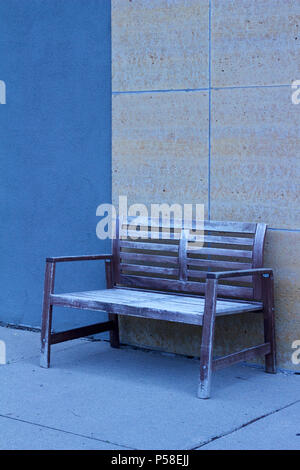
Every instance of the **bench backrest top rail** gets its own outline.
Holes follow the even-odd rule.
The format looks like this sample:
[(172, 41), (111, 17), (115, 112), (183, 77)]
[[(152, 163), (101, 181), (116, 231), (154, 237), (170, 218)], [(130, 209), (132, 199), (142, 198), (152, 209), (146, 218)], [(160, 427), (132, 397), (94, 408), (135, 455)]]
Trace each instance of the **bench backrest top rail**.
[[(113, 242), (114, 268), (114, 284), (130, 287), (197, 294), (204, 295), (206, 272), (256, 268), (263, 267), (263, 254), (267, 224), (259, 223), (247, 223), (227, 221), (206, 221), (202, 222), (162, 219), (143, 219), (129, 216), (126, 220), (117, 220), (116, 227), (116, 236)], [(236, 278), (227, 278), (219, 283), (218, 293), (220, 297), (236, 298), (247, 300), (261, 300), (261, 279), (257, 276), (247, 276)]]

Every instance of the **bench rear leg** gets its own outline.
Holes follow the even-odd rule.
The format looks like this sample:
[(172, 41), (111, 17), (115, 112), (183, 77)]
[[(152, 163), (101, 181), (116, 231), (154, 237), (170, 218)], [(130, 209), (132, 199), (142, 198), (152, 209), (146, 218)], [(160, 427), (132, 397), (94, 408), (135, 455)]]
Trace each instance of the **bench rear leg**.
[(42, 317), (41, 334), (41, 349), (40, 366), (46, 368), (50, 367), (50, 359), (51, 337), (52, 315), (52, 311), (53, 307), (50, 303), (50, 295), (53, 291), (54, 285), (55, 268), (55, 264), (51, 262), (47, 262), (46, 265), (45, 277), (44, 290), (44, 296)]
[(115, 348), (119, 348), (120, 346), (119, 335), (118, 316), (117, 314), (111, 314), (109, 313), (108, 317), (110, 318), (108, 319), (114, 323), (114, 328), (109, 332), (110, 336), (110, 343), (111, 347)]
[(210, 397), (210, 396), (213, 356), (213, 347), (214, 331), (216, 307), (216, 295), (217, 281), (209, 278), (206, 282), (205, 301), (205, 306), (203, 318), (202, 335), (202, 340), (200, 354), (200, 378), (198, 392), (198, 397), (205, 399)]
[(269, 354), (265, 356), (265, 371), (269, 373), (276, 373), (276, 355), (275, 332), (275, 323), (274, 300), (274, 282), (273, 275), (265, 274), (263, 276), (262, 289), (264, 309), (264, 335), (265, 341), (270, 343), (271, 350)]

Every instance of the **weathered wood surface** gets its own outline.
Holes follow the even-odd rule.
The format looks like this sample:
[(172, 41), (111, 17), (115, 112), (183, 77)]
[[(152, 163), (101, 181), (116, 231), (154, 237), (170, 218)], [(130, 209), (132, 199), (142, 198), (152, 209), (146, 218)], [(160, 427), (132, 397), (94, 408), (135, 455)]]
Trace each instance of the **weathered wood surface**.
[(225, 269), (231, 270), (238, 269), (251, 269), (253, 264), (249, 263), (244, 263), (232, 261), (217, 260), (209, 259), (202, 259), (189, 257), (187, 260), (187, 265), (192, 266), (207, 268), (207, 272), (209, 272), (209, 269), (214, 269), (219, 271), (223, 271)]
[(270, 343), (270, 352), (265, 358), (265, 368), (266, 372), (271, 373), (276, 373), (276, 352), (275, 329), (275, 320), (274, 297), (274, 284), (273, 273), (268, 274), (270, 275), (266, 274), (262, 277), (262, 292), (264, 312), (264, 335), (265, 341)]
[(157, 243), (149, 241), (144, 240), (142, 241), (120, 240), (120, 247), (123, 248), (129, 248), (139, 250), (148, 250), (162, 252), (172, 252), (177, 254), (178, 252), (178, 245), (174, 244), (161, 243)]
[(178, 254), (179, 268), (179, 278), (182, 282), (187, 280), (187, 253), (188, 235), (188, 231), (186, 230), (182, 230), (181, 238), (179, 244)]
[(54, 291), (55, 275), (55, 263), (46, 260), (45, 278), (44, 283), (44, 295), (42, 316), (41, 335), (41, 350), (40, 363), (41, 367), (48, 368), (50, 364), (50, 356), (51, 338), (52, 316), (52, 310), (53, 308), (51, 304), (50, 297), (51, 293)]
[[(120, 283), (126, 286), (146, 289), (163, 290), (177, 292), (189, 293), (202, 295), (205, 291), (205, 283), (188, 281), (184, 281), (173, 279), (165, 279), (157, 277), (147, 277), (142, 275), (130, 275), (120, 274)], [(218, 285), (218, 295), (226, 297), (236, 297), (242, 299), (253, 300), (253, 289), (250, 287), (245, 287), (226, 285)]]
[[(108, 312), (108, 317), (112, 324), (112, 328), (111, 328), (109, 333), (110, 337), (110, 341), (111, 347), (115, 348), (119, 348), (120, 346), (119, 329), (118, 319), (118, 315)], [(106, 261), (105, 265), (106, 281), (106, 285), (107, 289), (112, 289), (114, 284), (113, 271), (112, 261)]]
[[(262, 266), (264, 241), (266, 228), (265, 224), (205, 221), (203, 227), (203, 231), (194, 232), (193, 228), (197, 225), (194, 220), (184, 225), (182, 221), (171, 220), (168, 227), (169, 220), (147, 219), (138, 218), (140, 232), (134, 230), (135, 217), (129, 217), (126, 222), (120, 222), (120, 241), (114, 241), (114, 251), (117, 285), (127, 286), (144, 289), (156, 289), (204, 295), (205, 290), (206, 274), (210, 272), (230, 270), (244, 270)], [(243, 277), (227, 277), (225, 281), (221, 280), (218, 287), (218, 296), (248, 300), (261, 300), (261, 280), (259, 276), (250, 274)], [(131, 235), (143, 237), (132, 240)]]
[(212, 366), (213, 370), (217, 370), (242, 361), (252, 360), (261, 355), (269, 355), (271, 348), (270, 343), (263, 343), (263, 344), (256, 346), (251, 347), (238, 352), (227, 355), (220, 358), (215, 359)]
[(259, 276), (266, 275), (266, 277), (268, 277), (273, 274), (272, 273), (272, 269), (270, 268), (251, 268), (253, 269), (245, 270), (229, 271), (210, 273), (207, 274), (207, 277), (211, 279), (225, 279), (233, 277), (237, 278), (251, 275), (256, 274), (261, 275)]
[[(178, 252), (178, 246), (174, 243), (170, 244), (167, 243), (167, 239), (162, 243), (156, 243), (150, 240), (145, 239), (141, 241), (125, 240), (120, 240), (120, 246), (123, 247), (134, 248), (146, 250), (152, 249), (155, 250), (169, 251)], [(204, 238), (204, 242), (212, 244), (219, 244), (227, 246), (238, 245), (252, 247), (254, 243), (254, 238), (236, 237), (220, 236), (215, 236), (205, 233)], [(148, 235), (148, 231), (143, 231), (143, 233)]]
[[(178, 258), (174, 256), (167, 256), (162, 254), (160, 255), (156, 255), (141, 253), (124, 252), (122, 251), (120, 255), (121, 257), (122, 263), (127, 263), (125, 262), (132, 261), (134, 264), (135, 262), (154, 263), (165, 264), (178, 265)], [(147, 266), (146, 263), (145, 266)]]
[[(127, 315), (148, 318), (153, 318), (191, 324), (202, 325), (202, 321), (204, 310), (205, 299), (200, 297), (190, 296), (179, 296), (161, 292), (162, 293), (130, 289), (113, 288), (104, 290), (68, 293), (51, 295), (51, 304), (56, 305), (67, 306), (77, 308), (108, 311), (115, 314)], [(217, 300), (216, 316), (228, 315), (252, 311), (258, 311), (262, 310), (262, 304), (259, 302), (254, 303), (242, 302), (232, 302), (229, 300)]]
[(148, 266), (133, 264), (129, 264), (123, 263), (122, 266), (122, 272), (124, 272), (131, 273), (129, 272), (135, 273), (142, 272), (140, 273), (158, 274), (172, 276), (178, 276), (178, 274), (179, 270), (175, 268), (147, 265)]
[(206, 399), (210, 397), (213, 353), (213, 346), (214, 334), (215, 320), (217, 308), (217, 280), (209, 279), (206, 284), (205, 295), (205, 300), (203, 320), (202, 337), (200, 356), (200, 374), (198, 392), (198, 397), (201, 398)]
[[(164, 227), (194, 229), (199, 227), (199, 223), (194, 220), (189, 221), (180, 219), (168, 219), (146, 218), (132, 216), (127, 218), (127, 221), (122, 221), (124, 224), (125, 222), (129, 225), (135, 225), (137, 221), (141, 226)], [(204, 229), (211, 231), (221, 231), (229, 233), (236, 233), (253, 234), (256, 232), (257, 224), (255, 223), (249, 223), (229, 221), (212, 221), (204, 220)]]
[[(255, 234), (253, 252), (253, 259), (252, 268), (259, 268), (263, 266), (264, 250), (265, 237), (267, 225), (260, 222), (257, 227)], [(254, 298), (258, 299), (262, 299), (262, 279), (257, 275), (253, 277)]]
[(76, 256), (54, 257), (46, 258), (46, 262), (52, 262), (56, 263), (63, 262), (86, 261), (97, 260), (101, 260), (112, 259), (112, 255), (110, 254), (98, 254), (96, 255), (88, 255)]

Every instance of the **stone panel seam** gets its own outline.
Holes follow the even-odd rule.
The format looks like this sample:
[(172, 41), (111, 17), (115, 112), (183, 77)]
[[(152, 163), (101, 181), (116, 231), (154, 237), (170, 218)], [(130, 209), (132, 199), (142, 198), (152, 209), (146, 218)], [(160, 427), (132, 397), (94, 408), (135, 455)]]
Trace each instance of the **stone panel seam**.
[(212, 86), (201, 88), (197, 88), (175, 89), (161, 89), (139, 90), (117, 91), (113, 91), (111, 95), (132, 94), (158, 93), (167, 93), (190, 92), (196, 92), (207, 91), (205, 92), (214, 91), (224, 90), (247, 89), (253, 89), (276, 88), (290, 88), (292, 84), (275, 84), (273, 85), (256, 85), (234, 86), (216, 87)]
[(208, 127), (208, 221), (211, 217), (211, 67), (212, 63), (211, 50), (211, 19), (212, 15), (211, 0), (209, 0), (209, 9), (208, 13), (209, 17), (208, 20), (208, 82), (209, 86), (208, 95), (209, 104)]

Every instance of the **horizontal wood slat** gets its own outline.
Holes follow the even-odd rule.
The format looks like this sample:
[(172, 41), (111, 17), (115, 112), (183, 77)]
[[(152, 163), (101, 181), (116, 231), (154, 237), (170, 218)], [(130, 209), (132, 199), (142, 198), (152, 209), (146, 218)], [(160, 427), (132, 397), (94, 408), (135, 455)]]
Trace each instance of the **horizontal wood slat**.
[[(137, 231), (130, 229), (120, 231), (121, 241), (125, 241), (128, 239), (133, 241), (140, 240), (179, 240), (181, 237), (181, 231), (176, 231), (172, 232), (172, 230), (168, 231), (166, 228), (164, 231), (159, 231), (155, 229), (149, 230), (144, 228)], [(191, 242), (198, 242), (220, 244), (232, 245), (236, 245), (253, 246), (253, 239), (248, 238), (244, 237), (232, 237), (219, 235), (217, 236), (209, 235), (205, 233), (195, 233), (191, 231), (188, 234), (188, 240)]]
[(201, 255), (207, 255), (227, 257), (244, 258), (252, 259), (252, 251), (235, 249), (230, 249), (216, 248), (204, 247), (202, 248), (196, 249), (191, 251), (192, 253)]
[(245, 263), (233, 261), (216, 260), (206, 259), (187, 258), (187, 262), (188, 266), (204, 267), (208, 267), (215, 268), (219, 270), (223, 270), (223, 268), (232, 270), (237, 269), (249, 269), (253, 266), (252, 265), (251, 263)]
[[(137, 287), (145, 289), (151, 289), (175, 291), (188, 292), (198, 294), (203, 294), (205, 291), (205, 283), (189, 281), (182, 281), (174, 279), (165, 279), (143, 276), (128, 275), (120, 274), (120, 283), (132, 287)], [(249, 287), (245, 287), (226, 285), (218, 285), (218, 294), (230, 297), (230, 296), (247, 299), (253, 299), (253, 289)]]
[[(248, 223), (229, 221), (210, 221), (204, 220), (204, 230), (232, 233), (255, 234), (257, 223)], [(198, 221), (198, 224), (195, 220), (185, 221), (181, 219), (162, 219), (162, 220), (155, 218), (139, 218), (139, 224), (143, 226), (158, 226), (156, 227), (164, 226), (162, 227), (168, 226), (172, 228), (182, 228), (189, 229), (198, 228), (202, 229), (202, 221)], [(127, 217), (127, 225), (133, 225), (136, 223), (137, 217)]]
[(120, 255), (122, 264), (122, 260), (127, 261), (138, 261), (150, 263), (166, 263), (174, 265), (178, 265), (178, 257), (174, 256), (166, 256), (162, 254), (160, 255), (153, 255), (129, 252), (125, 252), (121, 251)]
[(209, 235), (205, 233), (204, 238), (204, 243), (209, 243), (227, 245), (240, 245), (252, 247), (254, 242), (254, 238), (236, 237), (231, 237), (219, 235), (220, 236), (213, 235)]
[(131, 230), (127, 230), (126, 232), (121, 230), (120, 234), (121, 238), (122, 241), (122, 238), (127, 237), (130, 239), (135, 240), (143, 239), (162, 240), (179, 240), (181, 236), (181, 232), (173, 232), (175, 233), (165, 231), (163, 232), (151, 231), (153, 232), (146, 230), (137, 231)]
[(158, 243), (150, 242), (152, 241), (146, 242), (139, 242), (124, 240), (120, 240), (120, 247), (123, 248), (129, 248), (133, 250), (149, 250), (154, 251), (167, 252), (178, 253), (178, 244)]
[(179, 270), (178, 268), (169, 268), (165, 267), (149, 266), (144, 265), (126, 264), (121, 264), (121, 270), (122, 272), (126, 271), (137, 272), (146, 273), (150, 273), (164, 275), (169, 275), (178, 276)]

